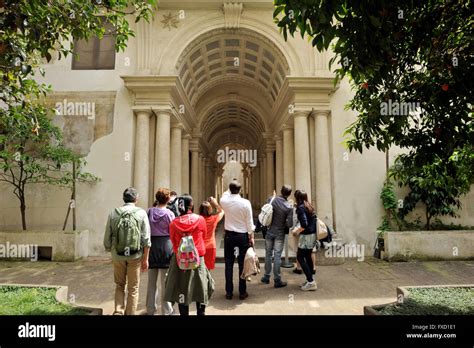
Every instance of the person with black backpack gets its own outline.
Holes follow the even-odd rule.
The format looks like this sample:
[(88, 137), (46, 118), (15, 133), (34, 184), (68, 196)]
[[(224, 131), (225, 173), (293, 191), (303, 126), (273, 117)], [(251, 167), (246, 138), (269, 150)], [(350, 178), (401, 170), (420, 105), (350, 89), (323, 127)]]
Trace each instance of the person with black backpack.
[(180, 215), (178, 209), (178, 199), (177, 194), (175, 191), (171, 191), (170, 194), (170, 198), (168, 203), (167, 204), (167, 209), (171, 210), (176, 218), (177, 217)]
[[(111, 252), (114, 271), (114, 280), (116, 285), (115, 294), (115, 304), (114, 315), (135, 315), (137, 309), (139, 293), (140, 271), (146, 271), (148, 268), (149, 249), (151, 245), (149, 220), (146, 211), (140, 208), (136, 207), (138, 196), (136, 189), (129, 187), (123, 193), (123, 197), (124, 205), (115, 209), (109, 214), (104, 236), (104, 244), (105, 250)], [(125, 288), (126, 284), (128, 292), (127, 300), (125, 305)]]

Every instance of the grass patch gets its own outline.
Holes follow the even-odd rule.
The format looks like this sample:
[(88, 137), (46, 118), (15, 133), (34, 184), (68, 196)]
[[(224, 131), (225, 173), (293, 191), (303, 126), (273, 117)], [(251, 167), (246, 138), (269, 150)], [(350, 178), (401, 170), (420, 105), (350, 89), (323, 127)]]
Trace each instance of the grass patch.
[(87, 315), (88, 313), (82, 309), (77, 308), (68, 304), (60, 303), (56, 300), (55, 296), (57, 288), (37, 288), (14, 286), (0, 286), (0, 315)]
[(474, 288), (449, 288), (408, 288), (409, 292), (409, 297), (405, 299), (404, 303), (389, 305), (377, 311), (384, 315), (474, 315)]

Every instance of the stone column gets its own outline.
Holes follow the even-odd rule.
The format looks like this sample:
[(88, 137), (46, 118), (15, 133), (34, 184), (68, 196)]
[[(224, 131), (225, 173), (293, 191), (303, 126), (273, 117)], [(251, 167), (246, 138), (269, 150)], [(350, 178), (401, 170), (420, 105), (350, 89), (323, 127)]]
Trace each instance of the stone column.
[(283, 140), (281, 136), (275, 136), (276, 148), (276, 190), (278, 195), (280, 191), (282, 186), (282, 185), (287, 183), (283, 183)]
[(294, 116), (294, 122), (295, 132), (294, 136), (295, 152), (295, 183), (296, 189), (303, 190), (307, 193), (309, 202), (311, 202), (311, 182), (310, 159), (308, 125), (308, 112), (296, 112)]
[(213, 196), (214, 197), (217, 195), (215, 194), (216, 188), (216, 181), (215, 170), (214, 166), (210, 164), (209, 169), (209, 181), (210, 185), (208, 194)]
[(170, 188), (170, 124), (171, 112), (160, 110), (156, 112), (157, 116), (156, 125), (156, 133), (155, 156), (155, 167), (154, 190), (155, 193), (159, 187)]
[(182, 139), (182, 143), (181, 152), (182, 150), (181, 158), (182, 162), (181, 167), (182, 172), (181, 177), (182, 182), (181, 185), (181, 192), (179, 192), (179, 194), (188, 193), (188, 195), (190, 191), (189, 182), (190, 169), (189, 156), (189, 143), (190, 135), (185, 135)]
[(149, 198), (150, 194), (149, 179), (149, 165), (150, 161), (149, 157), (150, 135), (150, 122), (151, 110), (146, 111), (136, 111), (136, 124), (135, 145), (134, 168), (134, 186), (137, 190), (139, 194), (138, 206), (145, 208), (149, 208)]
[(247, 196), (247, 187), (248, 189), (247, 182), (247, 175), (248, 177), (247, 168), (247, 164), (242, 164), (242, 175), (243, 179), (241, 193), (242, 193), (242, 197), (246, 198)]
[(176, 124), (171, 127), (171, 148), (170, 171), (170, 189), (175, 191), (180, 194), (182, 193), (182, 130), (183, 128), (181, 124)]
[(259, 191), (260, 187), (260, 175), (261, 169), (260, 162), (257, 158), (257, 167), (255, 168), (254, 187), (254, 197), (255, 205), (259, 206), (258, 205), (260, 204), (260, 195)]
[(261, 167), (262, 171), (261, 172), (261, 176), (260, 180), (261, 182), (259, 190), (261, 195), (260, 204), (264, 204), (267, 198), (267, 191), (266, 193), (267, 188), (266, 184), (267, 178), (267, 170), (266, 159), (266, 155), (263, 155), (261, 161)]
[(194, 144), (190, 144), (191, 156), (191, 189), (190, 194), (194, 197), (192, 198), (197, 199), (197, 197), (199, 189), (199, 174), (198, 176), (199, 168), (199, 152), (198, 147), (196, 143), (192, 143)]
[(207, 157), (205, 163), (206, 164), (205, 179), (206, 184), (205, 187), (206, 187), (205, 194), (203, 198), (203, 200), (207, 199), (210, 195), (214, 196), (214, 185), (213, 178), (214, 178), (213, 174), (213, 170), (210, 157)]
[(203, 173), (202, 175), (203, 167), (203, 156), (202, 152), (199, 152), (198, 163), (198, 186), (197, 195), (195, 198), (195, 202), (194, 200), (195, 205), (200, 204), (202, 195), (203, 193)]
[(206, 199), (209, 194), (209, 158), (207, 157), (206, 156), (203, 160), (203, 194), (201, 198), (202, 201)]
[(329, 111), (314, 111), (315, 123), (315, 154), (318, 162), (316, 166), (316, 204), (318, 216), (320, 216), (327, 224), (333, 224), (332, 194), (332, 189), (330, 165), (330, 155), (329, 136), (328, 119)]
[(217, 184), (216, 197), (218, 196), (220, 199), (222, 196), (223, 192), (227, 190), (227, 188), (224, 188), (223, 185), (223, 180), (222, 176), (224, 171), (223, 169), (219, 164), (216, 170)]
[(316, 166), (316, 158), (317, 160), (315, 153), (315, 124), (314, 117), (310, 117), (308, 118), (309, 124), (309, 145), (310, 149), (311, 181), (311, 186), (312, 190), (311, 193), (312, 199), (312, 203), (316, 208), (316, 201), (315, 203), (316, 195), (316, 172), (315, 174)]
[(275, 185), (274, 180), (275, 182), (274, 150), (274, 145), (272, 144), (268, 146), (267, 145), (266, 154), (266, 174), (267, 178), (266, 187), (266, 196), (268, 196), (272, 195), (274, 190), (275, 190)]
[(284, 126), (283, 129), (283, 180), (284, 184), (288, 184), (292, 186), (294, 193), (296, 189), (300, 189), (295, 187), (295, 162), (294, 155), (295, 157), (294, 142), (294, 130), (289, 126)]
[(250, 167), (249, 165), (248, 178), (248, 198), (251, 203), (252, 203), (253, 197), (253, 179), (254, 167)]

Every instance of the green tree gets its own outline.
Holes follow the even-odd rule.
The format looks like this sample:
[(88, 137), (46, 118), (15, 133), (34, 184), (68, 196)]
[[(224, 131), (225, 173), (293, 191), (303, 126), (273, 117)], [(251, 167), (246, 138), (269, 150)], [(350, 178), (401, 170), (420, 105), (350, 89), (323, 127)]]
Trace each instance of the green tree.
[(96, 179), (90, 174), (79, 171), (86, 163), (64, 145), (60, 130), (52, 124), (52, 111), (44, 106), (42, 100), (52, 88), (35, 80), (35, 73), (45, 74), (40, 66), (43, 62), (51, 60), (52, 52), (58, 52), (60, 59), (73, 52), (73, 39), (88, 39), (95, 36), (100, 38), (104, 36), (106, 24), (110, 23), (115, 29), (115, 45), (117, 50), (124, 50), (129, 36), (135, 36), (129, 25), (130, 17), (136, 21), (143, 19), (148, 21), (152, 16), (156, 0), (46, 0), (42, 1), (20, 0), (0, 0), (0, 181), (11, 184), (13, 192), (20, 201), (23, 229), (26, 229), (25, 208), (25, 187), (30, 183), (44, 183), (58, 185), (70, 185), (73, 180), (70, 169), (73, 162), (79, 169), (78, 180), (89, 181)]
[[(474, 160), (474, 152), (470, 150), (466, 151), (455, 152), (447, 161), (439, 157), (435, 158), (431, 163), (426, 163), (425, 159), (419, 158), (425, 154), (414, 152), (398, 156), (391, 171), (391, 175), (402, 185), (410, 187), (410, 191), (404, 199), (403, 205), (399, 210), (399, 215), (403, 217), (413, 210), (418, 202), (424, 203), (425, 207), (426, 229), (430, 230), (430, 225), (433, 217), (446, 215), (456, 217), (456, 210), (462, 206), (459, 197), (469, 192), (472, 178), (472, 164)], [(424, 163), (421, 167), (418, 162)]]
[[(79, 168), (78, 176), (75, 180), (81, 182), (92, 182), (98, 179), (87, 172), (83, 172), (79, 169), (86, 163), (81, 158), (65, 147), (61, 143), (62, 138), (60, 129), (51, 124), (49, 110), (41, 105), (34, 105), (29, 103), (24, 106), (20, 105), (14, 107), (9, 110), (11, 117), (0, 117), (0, 128), (3, 132), (0, 136), (0, 181), (13, 185), (13, 192), (20, 202), (20, 207), (22, 223), (22, 228), (26, 231), (26, 185), (34, 183), (39, 183), (66, 186), (70, 186), (73, 180), (71, 169), (73, 163)], [(23, 122), (20, 114), (28, 113), (32, 114), (33, 123)]]
[[(474, 161), (472, 156), (474, 145), (474, 128), (472, 104), (474, 89), (474, 79), (472, 59), (474, 54), (474, 3), (469, 0), (429, 0), (420, 2), (400, 0), (359, 1), (337, 0), (316, 0), (312, 1), (276, 0), (274, 16), (285, 37), (298, 31), (312, 38), (312, 44), (320, 51), (332, 48), (334, 55), (330, 63), (337, 62), (336, 80), (348, 76), (355, 93), (347, 107), (359, 112), (357, 119), (346, 131), (348, 149), (362, 152), (364, 148), (374, 147), (383, 152), (395, 145), (407, 150), (407, 154), (399, 157), (391, 175), (399, 180), (399, 185), (408, 185), (412, 191), (404, 198), (405, 207), (400, 212), (405, 215), (420, 202), (425, 203), (428, 229), (432, 215), (453, 215), (460, 206), (459, 198), (469, 191), (469, 186), (474, 180)], [(458, 155), (458, 161), (451, 160)]]

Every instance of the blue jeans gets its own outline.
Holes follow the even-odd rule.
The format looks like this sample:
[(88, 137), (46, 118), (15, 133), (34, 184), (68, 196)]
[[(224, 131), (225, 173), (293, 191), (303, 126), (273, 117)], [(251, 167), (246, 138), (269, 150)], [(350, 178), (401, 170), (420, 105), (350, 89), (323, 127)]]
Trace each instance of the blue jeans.
[(265, 243), (266, 254), (265, 259), (265, 271), (264, 278), (269, 279), (271, 274), (272, 266), (272, 255), (273, 253), (274, 265), (273, 269), (274, 277), (274, 281), (279, 282), (281, 279), (280, 269), (281, 267), (281, 257), (284, 245), (284, 236), (275, 236), (268, 233), (266, 234)]

